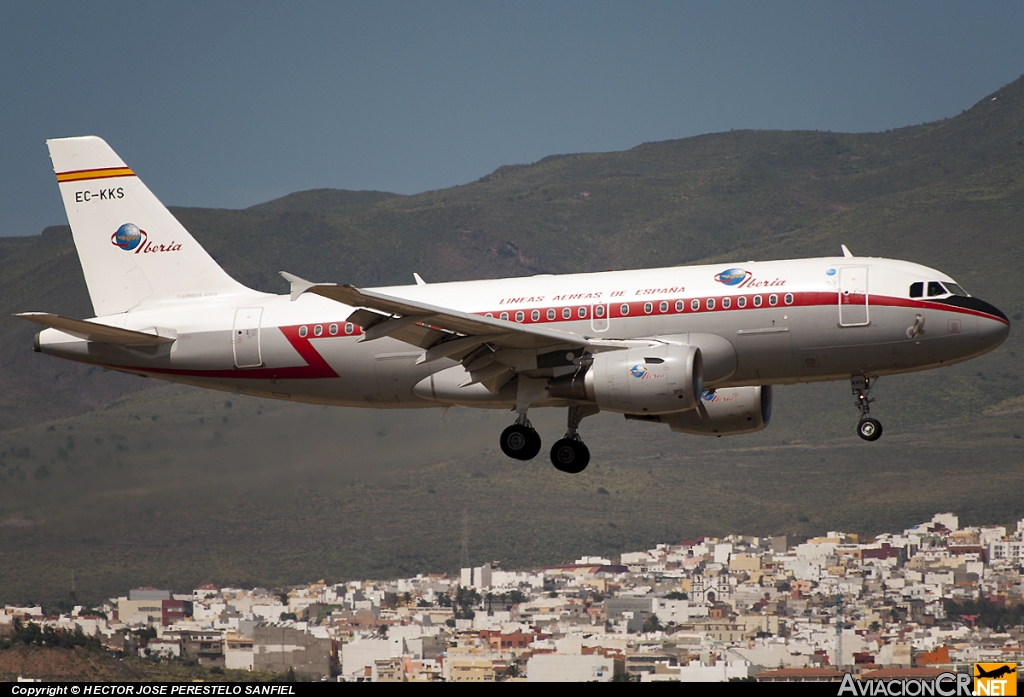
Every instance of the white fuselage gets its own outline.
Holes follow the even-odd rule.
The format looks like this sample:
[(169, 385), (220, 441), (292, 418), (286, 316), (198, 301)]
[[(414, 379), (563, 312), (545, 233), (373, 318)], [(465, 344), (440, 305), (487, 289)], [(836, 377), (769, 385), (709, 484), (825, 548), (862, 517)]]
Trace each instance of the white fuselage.
[[(377, 289), (387, 295), (520, 324), (539, 324), (594, 338), (627, 339), (697, 334), (717, 336), (731, 344), (736, 359), (719, 374), (706, 375), (705, 388), (778, 384), (844, 379), (857, 374), (878, 376), (920, 370), (962, 361), (990, 350), (1006, 339), (1009, 325), (1004, 315), (983, 301), (947, 293), (911, 298), (912, 283), (953, 282), (946, 274), (909, 262), (875, 258), (835, 257), (416, 285)], [(508, 409), (515, 395), (488, 392), (478, 384), (459, 389), (458, 378), (444, 383), (456, 386), (440, 394), (423, 386), (424, 379), (446, 370), (465, 376), (462, 366), (450, 359), (416, 364), (424, 350), (390, 337), (365, 342), (361, 327), (347, 320), (355, 309), (310, 293), (294, 299), (251, 291), (194, 299), (169, 300), (94, 320), (99, 323), (150, 333), (169, 332), (175, 341), (161, 346), (136, 348), (87, 342), (51, 328), (41, 332), (37, 343), (41, 352), (137, 374), (259, 396), (347, 406), (416, 407), (454, 404)], [(565, 403), (561, 400), (541, 400), (536, 406)]]

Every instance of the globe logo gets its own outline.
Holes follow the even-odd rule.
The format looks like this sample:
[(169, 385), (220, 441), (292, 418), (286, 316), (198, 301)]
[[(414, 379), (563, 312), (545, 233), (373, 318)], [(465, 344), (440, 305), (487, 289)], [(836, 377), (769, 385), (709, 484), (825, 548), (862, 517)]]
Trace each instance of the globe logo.
[(648, 373), (647, 368), (641, 365), (635, 365), (630, 369), (630, 373), (633, 377), (637, 378), (641, 378)]
[(717, 274), (713, 279), (728, 286), (734, 286), (739, 284), (747, 278), (751, 273), (739, 268), (732, 268)]
[(135, 250), (146, 238), (146, 233), (136, 225), (131, 223), (125, 223), (118, 228), (111, 238), (112, 244), (124, 250), (129, 251)]

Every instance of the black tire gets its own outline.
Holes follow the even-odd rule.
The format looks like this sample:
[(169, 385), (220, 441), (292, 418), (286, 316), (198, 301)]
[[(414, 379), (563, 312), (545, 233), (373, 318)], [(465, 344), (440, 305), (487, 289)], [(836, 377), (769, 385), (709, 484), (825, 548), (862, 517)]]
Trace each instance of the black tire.
[(589, 464), (590, 456), (589, 450), (583, 442), (567, 438), (563, 438), (556, 442), (550, 452), (551, 461), (555, 468), (562, 472), (574, 474), (584, 471)]
[(509, 457), (523, 461), (532, 459), (539, 453), (541, 446), (541, 439), (535, 430), (524, 425), (514, 424), (503, 431), (500, 438), (500, 446), (503, 452)]
[(523, 455), (522, 460), (532, 460), (538, 455), (542, 448), (542, 441), (536, 430), (531, 428), (529, 431), (529, 442), (527, 451)]
[(881, 423), (875, 419), (869, 418), (860, 421), (857, 427), (857, 432), (860, 437), (867, 441), (876, 441), (881, 437), (883, 430)]

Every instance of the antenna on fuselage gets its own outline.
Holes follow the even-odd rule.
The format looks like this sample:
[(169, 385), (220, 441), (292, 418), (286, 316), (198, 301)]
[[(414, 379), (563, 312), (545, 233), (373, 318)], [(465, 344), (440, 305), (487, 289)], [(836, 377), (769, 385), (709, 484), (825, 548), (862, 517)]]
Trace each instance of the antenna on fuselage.
[(843, 253), (843, 257), (850, 258), (854, 257), (854, 256), (846, 246), (845, 244), (842, 244), (841, 247)]

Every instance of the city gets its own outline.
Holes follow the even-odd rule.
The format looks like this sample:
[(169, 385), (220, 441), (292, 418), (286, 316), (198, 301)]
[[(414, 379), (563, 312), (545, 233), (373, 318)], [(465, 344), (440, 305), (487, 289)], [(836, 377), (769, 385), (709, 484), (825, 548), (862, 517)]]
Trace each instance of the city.
[(613, 559), (585, 556), (571, 563), (530, 570), (505, 570), (496, 562), (462, 569), (458, 577), (434, 574), (401, 579), (311, 583), (286, 589), (199, 587), (185, 594), (153, 588), (135, 589), (96, 608), (77, 607), (67, 614), (45, 616), (43, 608), (7, 606), (0, 611), (0, 639), (31, 626), (93, 638), (116, 655), (205, 666), (216, 671), (236, 670), (282, 675), (300, 680), (419, 681), (840, 681), (847, 671), (858, 679), (929, 678), (979, 662), (1020, 664), (1024, 629), (1024, 519), (1012, 530), (1001, 526), (960, 528), (957, 515), (945, 512), (918, 526), (866, 540), (837, 530), (813, 538), (784, 536), (764, 538), (735, 535), (662, 544)]

